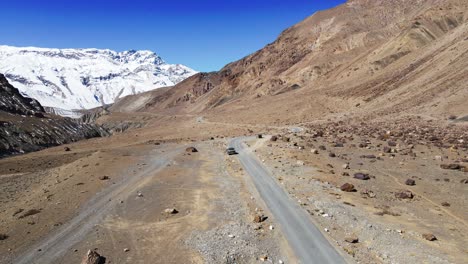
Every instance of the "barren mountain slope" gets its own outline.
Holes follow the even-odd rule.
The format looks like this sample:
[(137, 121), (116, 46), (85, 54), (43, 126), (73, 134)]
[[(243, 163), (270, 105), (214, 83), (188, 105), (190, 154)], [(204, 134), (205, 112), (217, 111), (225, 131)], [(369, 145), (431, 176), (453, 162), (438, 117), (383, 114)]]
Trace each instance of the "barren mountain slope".
[[(226, 66), (218, 72), (197, 74), (162, 93), (146, 93), (146, 100), (139, 100), (138, 96), (115, 103), (114, 108), (123, 110), (162, 111), (197, 113), (207, 110), (217, 115), (250, 122), (297, 121), (313, 120), (343, 113), (365, 116), (410, 113), (431, 115), (435, 117), (445, 117), (449, 114), (468, 115), (468, 108), (462, 104), (468, 97), (466, 86), (468, 79), (468, 42), (466, 38), (468, 31), (468, 5), (466, 1), (448, 0), (412, 1), (406, 0), (384, 1), (354, 0), (330, 10), (319, 12), (283, 32), (275, 42), (253, 54)], [(130, 110), (123, 106), (132, 104)], [(154, 95), (151, 100), (147, 95)]]

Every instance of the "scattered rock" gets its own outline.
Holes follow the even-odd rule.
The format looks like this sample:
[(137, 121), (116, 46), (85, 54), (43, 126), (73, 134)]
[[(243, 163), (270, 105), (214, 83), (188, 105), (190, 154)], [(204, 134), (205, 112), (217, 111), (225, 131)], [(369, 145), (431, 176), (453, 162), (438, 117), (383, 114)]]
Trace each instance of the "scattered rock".
[(376, 196), (376, 194), (372, 191), (367, 189), (363, 189), (365, 190), (361, 191), (361, 195), (367, 196), (367, 197), (371, 198), (375, 198)]
[(393, 150), (389, 147), (387, 146), (384, 146), (383, 149), (383, 153), (391, 153), (392, 151)]
[(370, 178), (371, 177), (367, 174), (363, 173), (355, 173), (354, 176), (354, 178), (361, 180), (369, 180)]
[(348, 172), (344, 172), (343, 171), (342, 176), (350, 176)]
[(178, 212), (178, 210), (174, 208), (168, 208), (163, 211), (167, 214), (177, 214)]
[(412, 199), (414, 196), (412, 192), (407, 190), (405, 191), (395, 193), (395, 197), (401, 199)]
[(347, 164), (343, 164), (342, 167), (344, 169), (350, 169), (349, 163), (345, 163)]
[(82, 260), (81, 264), (103, 264), (106, 262), (106, 258), (97, 253), (96, 251), (92, 250), (88, 250), (87, 254), (86, 254)]
[(270, 141), (275, 142), (279, 139), (278, 138), (277, 136), (272, 136), (270, 139)]
[(330, 154), (329, 152), (329, 157), (333, 158), (336, 157), (336, 154), (332, 152)]
[(356, 191), (354, 185), (349, 183), (344, 183), (346, 184), (343, 184), (340, 188), (342, 191), (347, 192), (354, 192)]
[(351, 236), (349, 236), (345, 238), (345, 241), (349, 243), (358, 243), (359, 241), (358, 237), (353, 235)]
[(422, 237), (427, 240), (430, 241), (434, 241), (438, 239), (432, 234), (428, 233), (427, 234), (423, 234)]
[(266, 216), (262, 215), (257, 215), (255, 216), (253, 221), (256, 223), (260, 223), (265, 221), (267, 218)]
[(187, 149), (186, 147), (186, 152), (193, 153), (195, 153), (199, 151), (194, 147), (188, 147)]
[(415, 180), (411, 179), (407, 179), (405, 182), (406, 185), (410, 186), (414, 186), (415, 184)]
[(101, 176), (100, 175), (99, 180), (108, 180), (111, 178), (109, 176), (103, 175), (105, 176)]

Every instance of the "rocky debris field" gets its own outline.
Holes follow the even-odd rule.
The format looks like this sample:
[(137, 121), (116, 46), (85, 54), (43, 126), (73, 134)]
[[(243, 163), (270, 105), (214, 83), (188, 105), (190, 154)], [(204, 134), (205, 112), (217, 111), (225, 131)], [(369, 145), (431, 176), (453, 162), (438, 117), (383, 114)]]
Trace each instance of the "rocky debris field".
[(313, 218), (336, 244), (360, 263), (463, 263), (466, 259), (467, 226), (468, 150), (468, 130), (464, 124), (438, 124), (415, 118), (410, 118), (391, 122), (350, 124), (342, 122), (312, 125), (307, 125), (302, 132), (277, 134), (255, 152), (273, 172), (277, 180), (302, 207), (310, 213)]

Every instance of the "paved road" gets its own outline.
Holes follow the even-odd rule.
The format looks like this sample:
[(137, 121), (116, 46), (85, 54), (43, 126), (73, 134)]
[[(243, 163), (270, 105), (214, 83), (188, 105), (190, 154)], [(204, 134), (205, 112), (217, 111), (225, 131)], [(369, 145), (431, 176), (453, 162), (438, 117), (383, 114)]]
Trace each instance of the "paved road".
[(77, 243), (83, 240), (89, 231), (93, 229), (95, 225), (99, 224), (102, 220), (117, 203), (119, 200), (123, 200), (127, 197), (135, 194), (141, 183), (145, 178), (154, 176), (158, 172), (164, 168), (181, 149), (179, 148), (163, 153), (153, 153), (151, 162), (149, 162), (148, 166), (137, 174), (130, 177), (126, 177), (121, 181), (109, 186), (98, 194), (83, 206), (79, 214), (67, 223), (59, 230), (51, 234), (18, 257), (12, 262), (16, 264), (43, 264), (54, 263)]
[(309, 215), (293, 201), (275, 181), (268, 171), (255, 156), (252, 152), (248, 150), (243, 142), (244, 138), (237, 138), (230, 141), (230, 147), (234, 147), (239, 153), (238, 157), (246, 172), (251, 176), (254, 183), (261, 196), (278, 222), (285, 236), (300, 262), (304, 264), (317, 264), (334, 263), (332, 264), (346, 263), (342, 256), (332, 247), (328, 241), (309, 219)]

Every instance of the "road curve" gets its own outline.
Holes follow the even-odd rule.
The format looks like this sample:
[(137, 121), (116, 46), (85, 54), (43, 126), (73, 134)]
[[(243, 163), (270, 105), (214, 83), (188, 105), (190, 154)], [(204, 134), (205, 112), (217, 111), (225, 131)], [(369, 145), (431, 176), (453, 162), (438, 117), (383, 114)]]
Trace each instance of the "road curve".
[(248, 150), (243, 142), (247, 138), (234, 138), (229, 144), (230, 147), (234, 147), (239, 154), (238, 158), (245, 170), (251, 177), (260, 195), (279, 224), (286, 238), (293, 250), (300, 263), (307, 264), (321, 264), (330, 263), (337, 264), (346, 262), (343, 258), (334, 248), (311, 221), (305, 211), (285, 193), (285, 191), (278, 185), (265, 167), (261, 163), (252, 152)]

